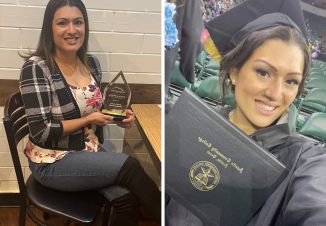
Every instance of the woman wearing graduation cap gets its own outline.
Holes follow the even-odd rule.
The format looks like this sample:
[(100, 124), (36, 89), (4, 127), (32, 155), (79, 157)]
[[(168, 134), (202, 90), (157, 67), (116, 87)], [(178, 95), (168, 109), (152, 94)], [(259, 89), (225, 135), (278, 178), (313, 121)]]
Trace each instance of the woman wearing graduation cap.
[[(206, 26), (217, 49), (222, 57), (219, 77), (222, 95), (230, 90), (234, 93), (237, 105), (235, 109), (230, 107), (218, 108), (218, 111), (276, 157), (289, 171), (288, 175), (246, 225), (255, 226), (278, 225), (326, 225), (326, 160), (325, 149), (319, 145), (315, 146), (312, 142), (299, 136), (296, 132), (291, 103), (303, 92), (304, 84), (311, 66), (311, 61), (303, 15), (299, 0), (249, 0), (209, 22)], [(173, 199), (167, 199), (166, 206), (166, 226), (204, 226), (203, 222)]]

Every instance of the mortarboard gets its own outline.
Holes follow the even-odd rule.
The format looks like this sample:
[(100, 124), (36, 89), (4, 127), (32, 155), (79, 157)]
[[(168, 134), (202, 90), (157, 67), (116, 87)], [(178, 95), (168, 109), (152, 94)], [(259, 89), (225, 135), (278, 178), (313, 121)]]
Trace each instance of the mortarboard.
[(245, 37), (252, 32), (277, 25), (288, 25), (300, 31), (303, 35), (308, 45), (307, 35), (303, 13), (299, 0), (248, 0), (226, 12), (210, 21), (205, 25), (218, 51), (223, 55), (234, 48)]

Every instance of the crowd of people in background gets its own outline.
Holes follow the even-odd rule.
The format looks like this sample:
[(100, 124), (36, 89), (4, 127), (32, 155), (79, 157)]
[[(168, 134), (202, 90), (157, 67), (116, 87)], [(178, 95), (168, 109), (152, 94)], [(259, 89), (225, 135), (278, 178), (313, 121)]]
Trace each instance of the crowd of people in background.
[[(313, 52), (316, 52), (325, 54), (326, 52), (326, 44), (325, 46), (326, 40), (326, 33), (324, 34), (317, 34), (316, 31), (311, 29), (307, 28), (308, 38), (309, 43), (311, 44), (311, 48)], [(312, 36), (315, 36), (318, 35), (318, 38), (314, 41), (312, 40)]]
[(315, 56), (319, 55), (313, 53), (319, 53), (326, 54), (326, 24), (324, 24), (325, 28), (325, 31), (317, 31), (314, 29), (310, 27), (309, 22), (310, 22), (308, 18), (306, 18), (305, 23), (306, 21), (307, 33), (308, 41), (311, 45), (311, 51), (313, 55), (312, 55), (315, 59), (314, 55)]
[(227, 11), (235, 6), (241, 2), (238, 0), (199, 0), (201, 5), (202, 17), (205, 22), (206, 22), (223, 13)]

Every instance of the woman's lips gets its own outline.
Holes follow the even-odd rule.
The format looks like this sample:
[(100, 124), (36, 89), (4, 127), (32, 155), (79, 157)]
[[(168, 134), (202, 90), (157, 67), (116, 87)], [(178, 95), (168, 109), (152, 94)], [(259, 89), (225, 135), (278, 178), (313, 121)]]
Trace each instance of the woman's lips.
[(276, 110), (278, 107), (279, 106), (272, 107), (274, 106), (269, 106), (257, 100), (255, 100), (255, 105), (259, 112), (264, 115), (268, 116), (273, 114)]
[(65, 41), (69, 44), (73, 44), (77, 43), (78, 37), (74, 38), (64, 38)]

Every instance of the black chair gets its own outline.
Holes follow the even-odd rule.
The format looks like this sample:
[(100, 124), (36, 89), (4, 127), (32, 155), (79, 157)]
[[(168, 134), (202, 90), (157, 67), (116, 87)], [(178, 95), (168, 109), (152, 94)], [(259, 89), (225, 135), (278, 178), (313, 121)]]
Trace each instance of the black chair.
[[(99, 193), (94, 190), (78, 192), (64, 192), (52, 189), (44, 186), (40, 183), (31, 175), (27, 180), (25, 184), (17, 149), (17, 145), (25, 136), (29, 134), (29, 129), (22, 99), (20, 92), (9, 96), (6, 102), (3, 121), (16, 173), (20, 191), (20, 201), (19, 226), (25, 226), (26, 216), (26, 212), (33, 222), (41, 226), (51, 226), (51, 225), (37, 218), (31, 211), (30, 206), (31, 205), (43, 211), (43, 217), (46, 221), (49, 217), (49, 213), (59, 216), (65, 217), (71, 220), (87, 225), (92, 225), (104, 204), (105, 206), (103, 222), (102, 226), (108, 226), (111, 208), (110, 202)], [(116, 192), (120, 189), (125, 189), (118, 186), (111, 186), (107, 190), (114, 193), (116, 198), (119, 197)]]

